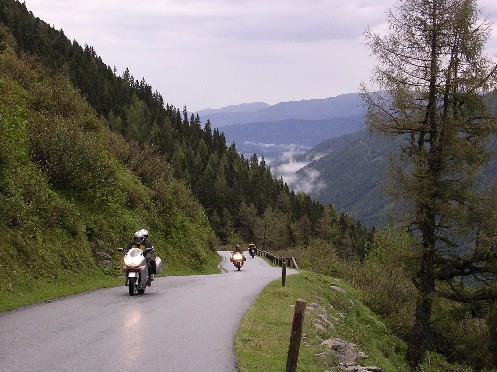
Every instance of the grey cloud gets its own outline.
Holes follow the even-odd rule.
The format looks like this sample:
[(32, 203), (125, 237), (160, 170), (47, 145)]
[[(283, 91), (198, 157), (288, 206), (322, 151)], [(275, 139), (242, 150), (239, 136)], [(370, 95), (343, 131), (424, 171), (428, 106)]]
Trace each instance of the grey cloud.
[(351, 1), (345, 2), (341, 0), (305, 1), (203, 1), (113, 1), (87, 1), (84, 6), (79, 1), (73, 9), (73, 2), (62, 2), (56, 6), (73, 10), (66, 13), (69, 17), (85, 16), (110, 30), (120, 31), (125, 35), (142, 35), (150, 37), (191, 33), (202, 38), (210, 36), (221, 39), (234, 39), (246, 42), (274, 41), (298, 43), (337, 39), (346, 39), (355, 38), (361, 35), (368, 21), (384, 18), (384, 6), (372, 1)]
[[(386, 22), (386, 10), (394, 4), (394, 0), (163, 0), (25, 0), (27, 8), (57, 29), (63, 29), (67, 37), (91, 45), (107, 64), (114, 66), (121, 72), (127, 66), (136, 78), (144, 77), (153, 87), (161, 92), (167, 102), (178, 107), (186, 106), (195, 110), (256, 101), (275, 103), (290, 100), (321, 98), (356, 91), (361, 81), (367, 80), (374, 63), (361, 37), (367, 26), (380, 30)], [(482, 15), (489, 15), (493, 20), (497, 15), (495, 0), (480, 0), (479, 4), (483, 9)], [(495, 30), (488, 45), (489, 55), (497, 55), (497, 34)]]

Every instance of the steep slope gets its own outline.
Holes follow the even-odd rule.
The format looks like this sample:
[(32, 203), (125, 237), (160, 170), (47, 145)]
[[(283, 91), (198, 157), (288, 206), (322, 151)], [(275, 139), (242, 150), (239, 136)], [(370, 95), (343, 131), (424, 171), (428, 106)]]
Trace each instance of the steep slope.
[(52, 72), (30, 55), (18, 56), (14, 51), (15, 44), (10, 35), (4, 33), (8, 45), (0, 56), (0, 222), (3, 235), (0, 245), (0, 266), (9, 270), (9, 274), (0, 283), (2, 302), (17, 298), (20, 293), (32, 291), (62, 281), (79, 282), (119, 270), (120, 257), (114, 254), (117, 247), (126, 244), (138, 228), (149, 229), (158, 254), (166, 259), (167, 272), (200, 272), (215, 253), (212, 249), (213, 233), (203, 209), (183, 183), (174, 179), (172, 169), (165, 159), (149, 146), (143, 146), (136, 152), (136, 146), (106, 129), (106, 124), (72, 85), (66, 76)]
[[(384, 137), (362, 130), (356, 133), (325, 141), (316, 146), (299, 160), (310, 163), (297, 172), (298, 177), (304, 179), (308, 178), (309, 172), (318, 172), (319, 176), (313, 181), (322, 187), (312, 189), (309, 193), (315, 199), (325, 204), (332, 204), (340, 211), (349, 214), (368, 226), (383, 226), (388, 222), (390, 217), (395, 218), (397, 213), (401, 213), (402, 207), (387, 194), (387, 189), (390, 182), (387, 175), (390, 158), (397, 158), (404, 140), (400, 137)], [(497, 139), (493, 138), (489, 146), (494, 155), (489, 161), (480, 176), (478, 182), (481, 189), (488, 189), (494, 185), (497, 179)]]
[[(185, 248), (185, 262), (203, 267), (206, 227), (195, 222), (208, 220), (218, 239), (224, 244), (235, 241), (259, 240), (274, 246), (301, 245), (319, 233), (315, 227), (326, 211), (325, 207), (304, 194), (294, 193), (282, 180), (275, 180), (265, 162), (255, 157), (245, 158), (237, 152), (235, 146), (227, 146), (224, 134), (210, 125), (202, 126), (199, 117), (166, 104), (161, 94), (143, 80), (136, 80), (127, 68), (120, 77), (99, 57), (91, 46), (81, 47), (76, 41), (70, 42), (61, 31), (57, 31), (30, 13), (25, 4), (14, 0), (0, 0), (0, 21), (9, 33), (8, 38), (11, 49), (28, 62), (37, 65), (26, 70), (38, 71), (40, 84), (22, 85), (26, 78), (20, 75), (18, 84), (29, 93), (45, 87), (38, 104), (27, 108), (48, 121), (35, 130), (28, 130), (37, 151), (26, 150), (30, 160), (47, 174), (49, 187), (69, 200), (87, 200), (100, 213), (116, 211), (112, 219), (100, 218), (106, 223), (124, 216), (126, 223), (113, 225), (119, 233), (138, 219), (149, 222), (151, 231), (164, 231), (164, 236), (153, 236), (175, 247), (169, 253), (172, 260), (177, 247), (166, 239), (178, 241), (177, 248)], [(351, 219), (341, 218), (349, 228), (341, 230), (334, 238), (341, 239), (351, 234), (365, 236), (366, 232)], [(91, 114), (80, 116), (71, 113), (73, 96), (78, 96)], [(97, 224), (87, 234), (105, 237), (110, 232)], [(84, 148), (85, 138), (91, 136), (93, 130), (101, 144)], [(363, 252), (364, 239), (352, 239), (352, 252)], [(44, 80), (52, 80), (61, 87), (70, 86), (65, 95)], [(113, 168), (114, 160), (122, 165), (133, 177)], [(333, 217), (324, 228), (332, 229), (338, 216)], [(132, 207), (132, 218), (118, 208)], [(268, 218), (278, 222), (266, 227)], [(56, 125), (64, 117), (68, 123)], [(21, 122), (37, 123), (29, 118)], [(48, 137), (52, 130), (55, 141)], [(105, 154), (99, 156), (102, 146)], [(79, 150), (81, 159), (76, 155)]]
[(400, 141), (387, 141), (383, 138), (372, 136), (366, 129), (359, 132), (326, 141), (313, 148), (306, 156), (307, 159), (319, 158), (297, 172), (300, 177), (306, 177), (307, 172), (312, 169), (319, 172), (318, 181), (325, 185), (309, 194), (324, 203), (333, 204), (339, 210), (352, 215), (366, 225), (371, 226), (378, 226), (385, 223), (386, 214), (392, 207), (384, 192), (384, 187), (387, 181), (384, 176), (388, 163), (388, 158), (400, 145)]

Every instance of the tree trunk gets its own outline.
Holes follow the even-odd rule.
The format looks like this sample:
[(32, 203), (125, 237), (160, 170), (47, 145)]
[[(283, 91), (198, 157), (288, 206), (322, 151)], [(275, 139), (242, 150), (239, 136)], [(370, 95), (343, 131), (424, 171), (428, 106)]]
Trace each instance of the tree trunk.
[(423, 360), (425, 351), (426, 351), (430, 335), (430, 322), (432, 313), (433, 299), (433, 295), (435, 291), (435, 284), (434, 265), (433, 261), (435, 252), (434, 237), (430, 232), (434, 232), (434, 228), (428, 228), (430, 239), (424, 239), (423, 250), (420, 269), (417, 274), (418, 282), (418, 297), (415, 314), (415, 319), (407, 352), (407, 358), (408, 362), (413, 369), (417, 367)]
[(432, 311), (432, 305), (433, 301), (431, 295), (428, 293), (420, 293), (416, 308), (415, 316), (415, 320), (407, 352), (407, 358), (409, 363), (412, 368), (416, 368), (423, 360), (424, 354), (426, 350), (430, 333), (430, 322)]

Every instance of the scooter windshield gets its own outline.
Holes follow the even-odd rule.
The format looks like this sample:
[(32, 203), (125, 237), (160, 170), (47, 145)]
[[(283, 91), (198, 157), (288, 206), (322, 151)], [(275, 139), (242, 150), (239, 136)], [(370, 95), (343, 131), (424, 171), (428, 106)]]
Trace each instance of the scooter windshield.
[(139, 248), (133, 248), (129, 250), (128, 255), (131, 257), (135, 257), (142, 254), (142, 250)]

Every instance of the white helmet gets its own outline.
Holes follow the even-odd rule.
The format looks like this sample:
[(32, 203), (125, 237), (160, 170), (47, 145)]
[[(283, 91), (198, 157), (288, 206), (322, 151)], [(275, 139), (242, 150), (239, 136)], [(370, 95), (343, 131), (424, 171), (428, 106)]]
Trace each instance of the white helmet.
[(148, 231), (145, 229), (141, 229), (140, 231), (143, 235), (145, 239), (147, 239), (149, 235)]
[(135, 231), (134, 238), (134, 243), (136, 244), (140, 244), (142, 243), (144, 239), (144, 235), (142, 231), (141, 230), (136, 232)]

